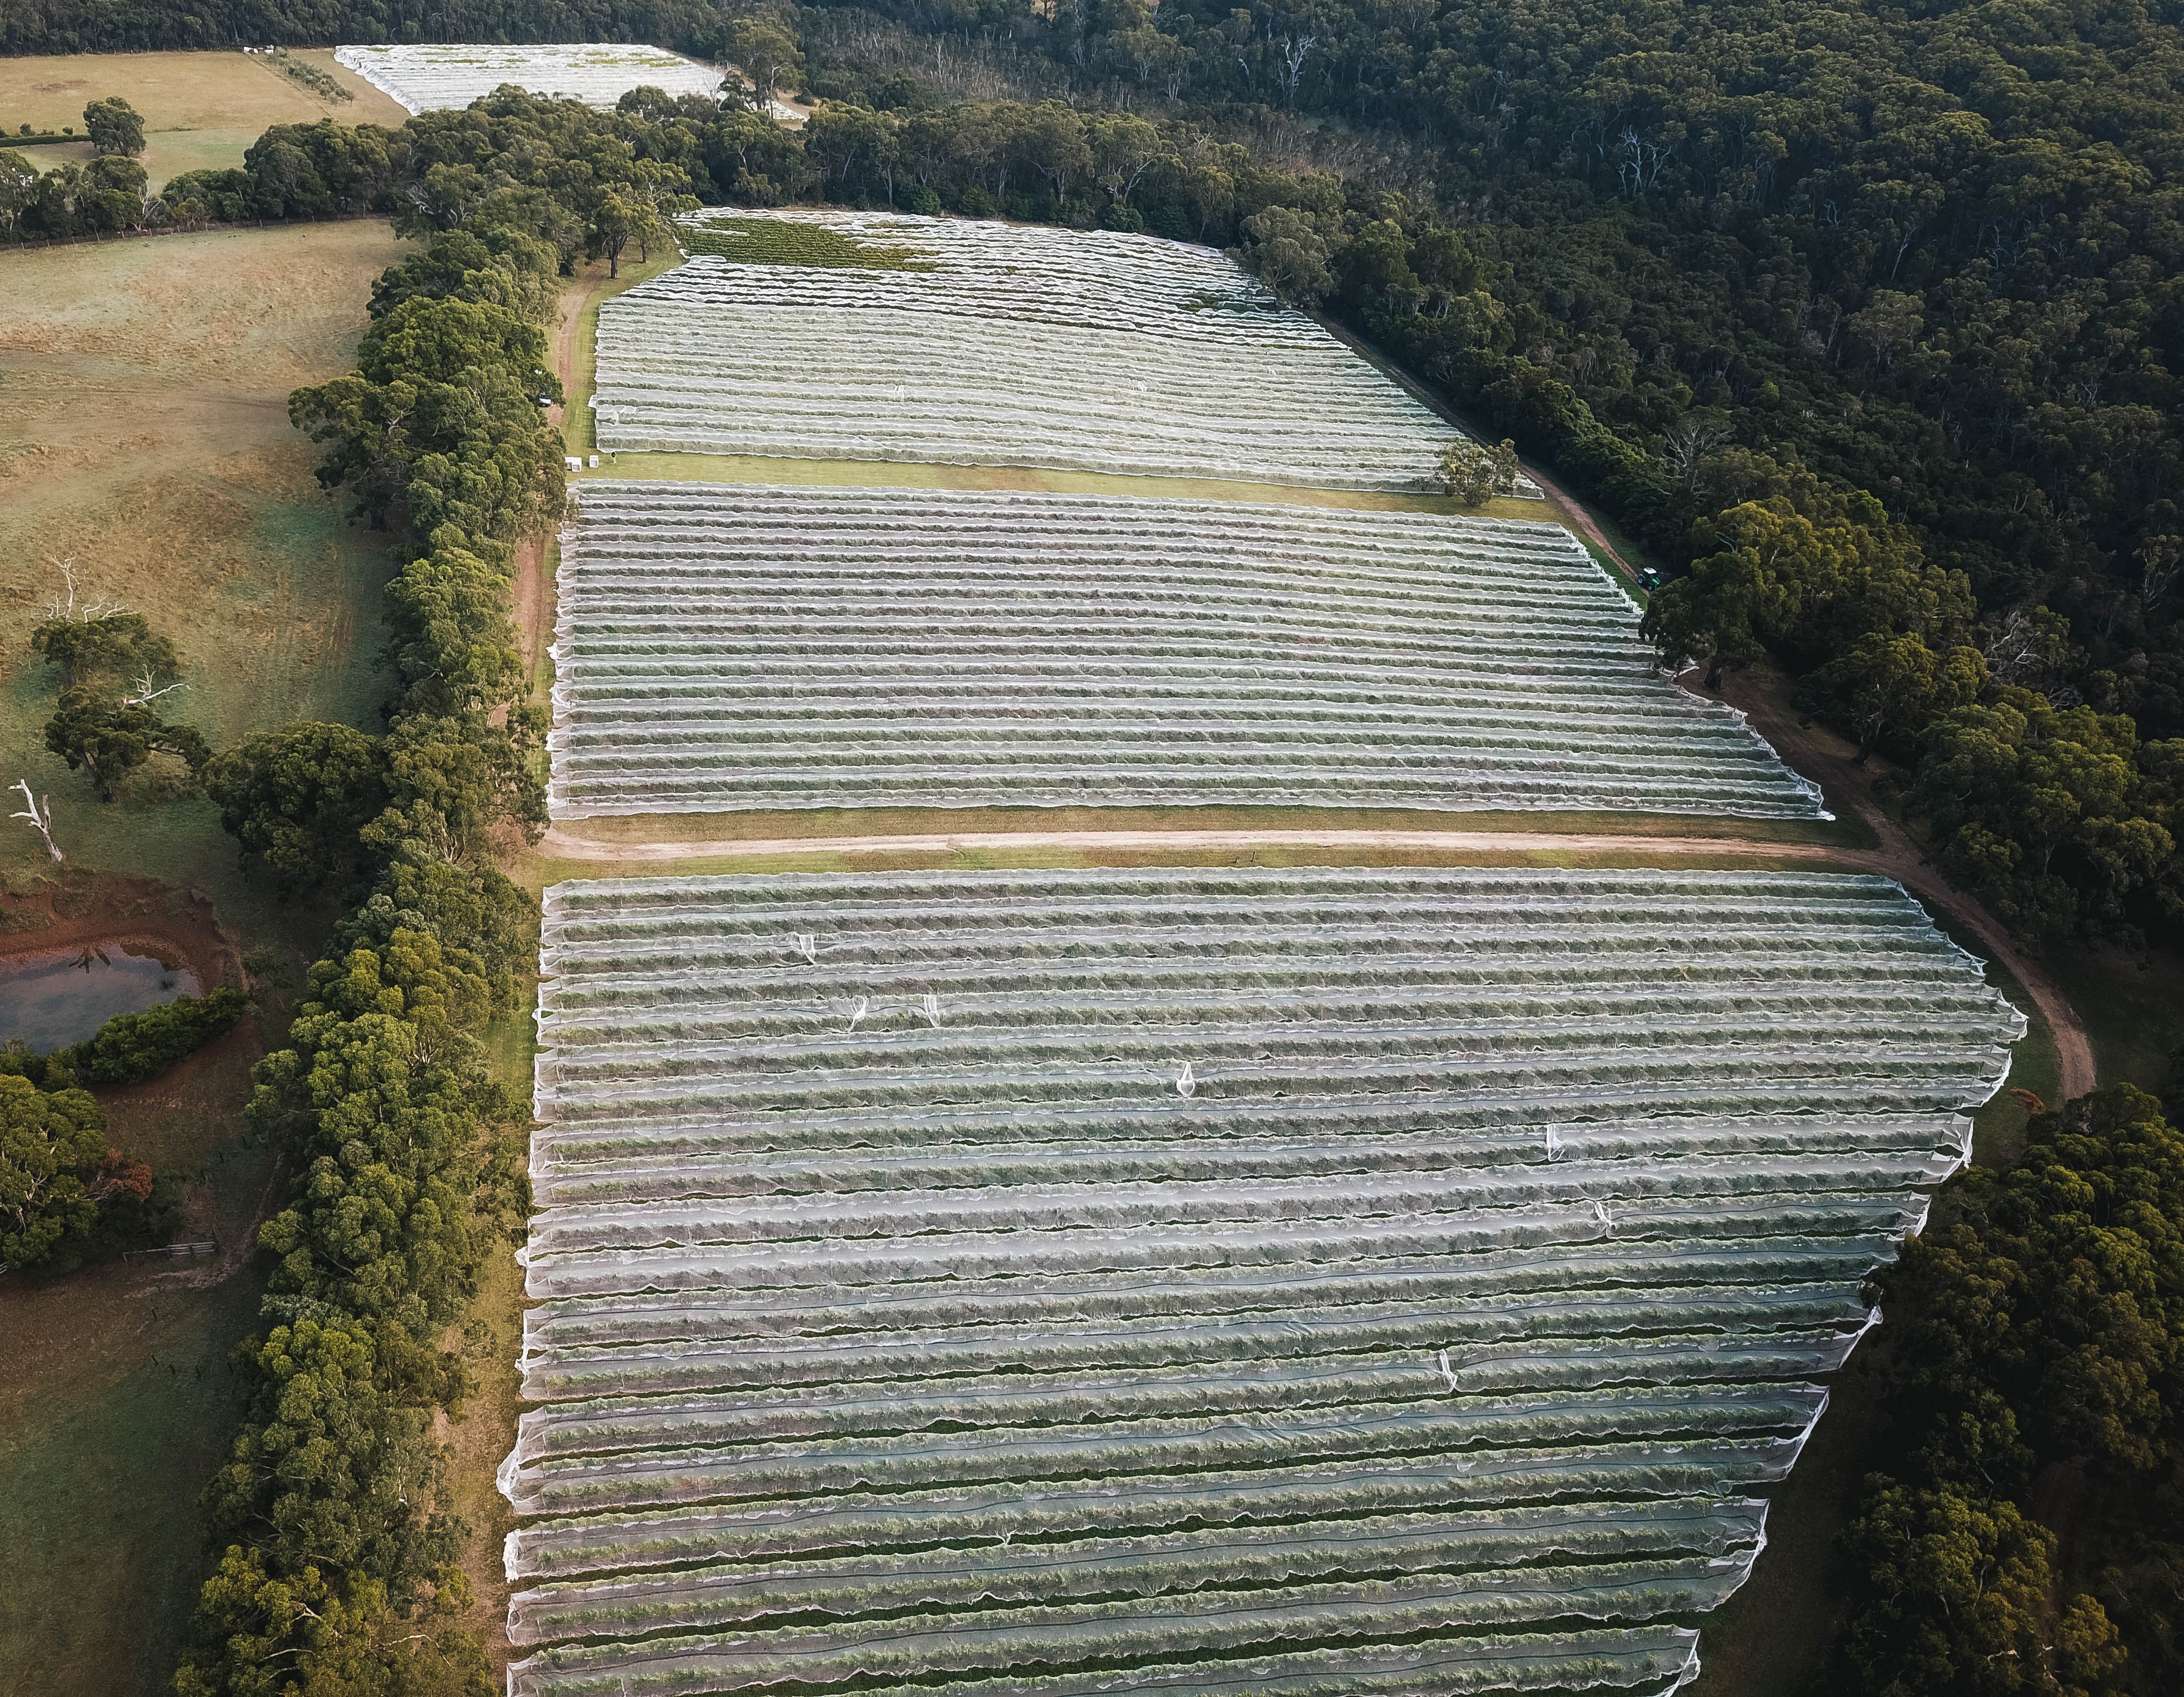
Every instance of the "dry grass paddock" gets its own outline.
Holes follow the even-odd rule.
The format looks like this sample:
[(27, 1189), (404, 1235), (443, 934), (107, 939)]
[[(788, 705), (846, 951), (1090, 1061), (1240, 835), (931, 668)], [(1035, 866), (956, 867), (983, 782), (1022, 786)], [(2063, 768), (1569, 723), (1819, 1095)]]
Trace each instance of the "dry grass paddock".
[[(113, 805), (42, 747), (54, 681), (27, 640), (64, 581), (58, 562), (72, 560), (79, 594), (145, 613), (181, 650), (188, 686), (164, 704), (220, 745), (293, 717), (369, 721), (378, 696), (373, 677), (386, 539), (346, 523), (342, 504), (320, 492), (312, 475), (315, 449), (287, 421), (288, 391), (346, 369), (363, 324), (370, 279), (401, 251), (384, 225), (362, 222), (186, 236), (0, 255), (0, 285), (11, 305), (0, 329), (0, 785), (26, 777), (51, 800), (64, 851), (103, 869), (204, 886), (230, 907), (234, 853), (208, 803), (162, 801), (149, 769)], [(16, 881), (42, 871), (44, 857), (26, 826), (0, 831), (0, 876)]]
[[(271, 125), (332, 122), (398, 126), (409, 115), (398, 103), (333, 61), (331, 49), (304, 50), (293, 55), (331, 75), (354, 97), (347, 101), (325, 98), (262, 56), (234, 51), (75, 55), (0, 59), (0, 129), (13, 134), (26, 123), (41, 134), (71, 126), (81, 135), (86, 104), (119, 95), (145, 116), (148, 147), (140, 159), (155, 187), (186, 170), (239, 167), (248, 146)], [(43, 170), (65, 159), (86, 160), (92, 155), (88, 142), (21, 149), (20, 156)]]
[[(28, 640), (71, 558), (81, 594), (143, 611), (181, 650), (189, 687), (162, 704), (220, 745), (298, 717), (376, 725), (387, 538), (351, 527), (310, 475), (316, 451), (287, 422), (287, 392), (348, 367), (373, 278), (402, 251), (383, 224), (355, 222), (2, 253), (0, 259), (0, 786), (26, 777), (51, 802), (68, 866), (57, 879), (28, 826), (0, 818), (0, 925), (121, 921), (121, 894), (159, 887), (182, 912), (210, 915), (254, 960), (260, 1017), (159, 1080), (102, 1094), (115, 1145), (185, 1177), (186, 1233), (239, 1251), (272, 1192), (272, 1152), (246, 1136), (240, 1113), (260, 1042), (278, 1037), (304, 961), (332, 913), (276, 907), (259, 882), (244, 878), (209, 802), (177, 795), (175, 774), (146, 771), (109, 805), (42, 745), (54, 683)], [(263, 1276), (238, 1252), (216, 1266), (134, 1262), (0, 1291), (0, 1686), (14, 1697), (148, 1697), (164, 1691), (203, 1565), (195, 1497), (225, 1455), (237, 1416), (227, 1352), (254, 1326)]]

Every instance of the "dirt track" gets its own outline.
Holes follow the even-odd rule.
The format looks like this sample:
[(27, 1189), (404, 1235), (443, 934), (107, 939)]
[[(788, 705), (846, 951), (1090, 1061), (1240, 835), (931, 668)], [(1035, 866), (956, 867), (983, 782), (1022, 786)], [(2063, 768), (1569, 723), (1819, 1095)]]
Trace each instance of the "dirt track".
[(734, 840), (625, 844), (591, 839), (559, 827), (546, 833), (539, 852), (554, 858), (585, 861), (659, 862), (797, 854), (916, 853), (1023, 848), (1195, 850), (1247, 849), (1258, 846), (1320, 846), (1407, 849), (1461, 852), (1546, 851), (1825, 857), (1841, 852), (1824, 846), (1741, 839), (1399, 829), (1087, 830), (1084, 829)]

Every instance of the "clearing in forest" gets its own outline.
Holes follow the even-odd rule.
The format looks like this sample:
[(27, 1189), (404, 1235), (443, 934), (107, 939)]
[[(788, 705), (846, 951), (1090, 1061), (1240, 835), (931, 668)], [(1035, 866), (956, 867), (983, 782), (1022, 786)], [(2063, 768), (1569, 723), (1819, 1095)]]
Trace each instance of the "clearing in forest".
[(694, 214), (680, 230), (688, 262), (606, 302), (599, 313), (595, 431), (600, 449), (1042, 467), (1124, 475), (1241, 479), (1315, 488), (1429, 490), (1452, 427), (1302, 313), (1281, 309), (1261, 284), (1217, 251), (1140, 236), (872, 213)]
[(1967, 1108), (1996, 1089), (2025, 1022), (1893, 883), (1856, 876), (1710, 872), (1167, 870), (780, 876), (566, 884), (547, 892), (523, 1395), (531, 1403), (501, 1481), (521, 1521), (507, 1549), (518, 1697), (800, 1687), (1034, 1694), (1238, 1688), (1314, 1694), (1601, 1688), (1661, 1697), (1690, 1673), (1698, 1621), (1741, 1583), (1764, 1540), (1763, 1487), (1784, 1477), (1826, 1401), (1820, 1385), (1873, 1320), (1859, 1289), (1967, 1153)]
[[(1829, 873), (1399, 868), (788, 874), (563, 885), (547, 892), (522, 1394), (533, 1404), (499, 1478), (519, 1523), (506, 1548), (516, 1697), (803, 1689), (1019, 1697), (1224, 1689), (1329, 1697), (1582, 1689), (1664, 1697), (1696, 1672), (1701, 1627), (1764, 1549), (1768, 1505), (1827, 1403), (1826, 1381), (1876, 1318), (1859, 1293), (1958, 1164), (2025, 1023), (1897, 883)], [(562, 553), (551, 802), (556, 817), (834, 808), (849, 834), (945, 808), (1192, 808), (1417, 818), (1435, 810), (1815, 821), (1821, 799), (1733, 714), (1660, 677), (1629, 598), (1554, 526), (1210, 498), (1184, 477), (1419, 506), (1450, 427), (1217, 254), (1142, 238), (866, 214), (727, 215), (686, 220), (687, 263), (604, 303), (597, 322), (596, 445), (608, 454), (864, 463), (1150, 482), (1117, 494), (582, 481)]]

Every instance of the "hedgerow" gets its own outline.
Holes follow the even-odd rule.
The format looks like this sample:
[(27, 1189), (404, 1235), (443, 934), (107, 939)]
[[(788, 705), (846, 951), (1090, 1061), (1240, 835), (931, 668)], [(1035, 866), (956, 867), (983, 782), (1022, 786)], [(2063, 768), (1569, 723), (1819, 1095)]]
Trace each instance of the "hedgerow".
[(217, 1555), (175, 1684), (182, 1694), (488, 1692), (482, 1644), (460, 1620), (471, 1594), (456, 1558), (464, 1528), (447, 1504), (434, 1413), (460, 1417), (467, 1386), (460, 1356), (446, 1346), (493, 1242), (522, 1211), (521, 1102), (488, 1077), (478, 1034), (511, 996), (532, 937), (532, 904), (492, 862), (543, 822), (543, 789), (534, 754), (543, 731), (510, 627), (509, 568), (517, 537), (562, 502), (560, 445), (537, 408), (547, 377), (543, 335), (521, 308), (551, 296), (525, 283), (523, 243), (465, 248), (435, 275), (399, 266), (381, 287), (357, 371), (294, 397), (295, 417), (333, 448), (320, 476), (410, 540), (387, 594), (397, 688), (379, 738), (337, 726), (291, 726), (220, 757), (209, 782), (246, 854), (263, 854), (289, 886), (356, 875), (362, 895), (309, 979), (283, 1047), (259, 1063), (248, 1117), (281, 1149), (294, 1174), (290, 1199), (259, 1234), (275, 1261), (258, 1335), (237, 1352), (248, 1407), (228, 1461), (203, 1496), (209, 1540)]

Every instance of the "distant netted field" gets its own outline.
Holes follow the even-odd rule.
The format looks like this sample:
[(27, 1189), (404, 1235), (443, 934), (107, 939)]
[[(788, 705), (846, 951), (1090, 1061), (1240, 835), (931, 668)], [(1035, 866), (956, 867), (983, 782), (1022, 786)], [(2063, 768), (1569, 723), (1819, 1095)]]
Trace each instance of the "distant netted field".
[(595, 407), (600, 449), (954, 465), (1030, 466), (1111, 475), (1236, 480), (1352, 490), (1435, 493), (1442, 451), (1457, 433), (1430, 410), (1302, 312), (1284, 309), (1259, 282), (1215, 250), (1121, 232), (1067, 231), (991, 221), (829, 211), (760, 215), (714, 211), (690, 215), (677, 232), (691, 261), (607, 301), (598, 315)]
[(572, 98), (599, 107), (613, 107), (623, 93), (641, 87), (661, 87), (671, 94), (714, 95), (722, 83), (722, 73), (660, 48), (641, 44), (558, 43), (526, 46), (452, 43), (343, 47), (335, 49), (336, 60), (413, 112), (465, 107), (506, 82), (545, 97)]

